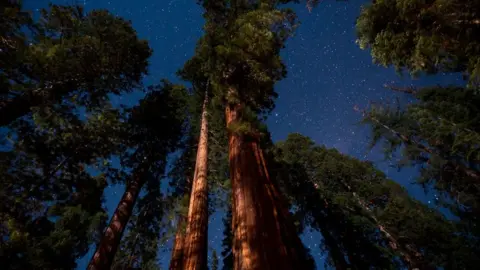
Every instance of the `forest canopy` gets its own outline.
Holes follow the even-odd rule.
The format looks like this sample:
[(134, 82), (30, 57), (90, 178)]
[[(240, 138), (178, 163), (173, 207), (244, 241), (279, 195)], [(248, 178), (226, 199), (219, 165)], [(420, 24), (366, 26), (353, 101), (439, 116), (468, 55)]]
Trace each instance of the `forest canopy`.
[[(250, 1), (242, 0), (192, 1), (203, 17), (203, 28), (184, 63), (162, 63), (179, 69), (165, 78), (158, 76), (156, 56), (170, 53), (151, 39), (143, 36), (140, 26), (110, 9), (95, 9), (88, 6), (52, 4), (36, 11), (16, 0), (4, 0), (0, 5), (0, 249), (0, 265), (6, 269), (159, 269), (168, 267), (172, 270), (193, 269), (474, 269), (480, 264), (480, 94), (479, 88), (480, 68), (480, 3), (476, 0), (375, 0), (364, 5), (356, 16), (354, 41), (378, 65), (417, 77), (454, 76), (461, 78), (450, 84), (432, 83), (423, 86), (377, 85), (395, 101), (384, 99), (353, 108), (365, 131), (357, 136), (363, 150), (381, 152), (386, 159), (381, 162), (335, 148), (323, 141), (289, 130), (302, 130), (299, 123), (288, 124), (283, 141), (272, 123), (272, 113), (285, 104), (278, 82), (289, 79), (287, 71), (302, 74), (291, 62), (289, 47), (294, 45), (304, 15), (331, 8), (333, 1), (267, 0)], [(382, 169), (385, 162), (399, 171), (410, 170), (411, 183)], [(315, 86), (320, 105), (329, 104), (328, 89)], [(436, 195), (435, 203), (425, 202), (431, 191)], [(423, 189), (424, 195), (413, 194), (412, 187)], [(118, 200), (113, 202), (112, 190), (119, 190)], [(337, 135), (326, 125), (321, 132)], [(287, 121), (277, 120), (276, 125), (286, 127)], [(335, 4), (346, 6), (354, 3), (344, 2)], [(339, 89), (341, 97), (349, 92)], [(358, 88), (359, 93), (371, 91)]]

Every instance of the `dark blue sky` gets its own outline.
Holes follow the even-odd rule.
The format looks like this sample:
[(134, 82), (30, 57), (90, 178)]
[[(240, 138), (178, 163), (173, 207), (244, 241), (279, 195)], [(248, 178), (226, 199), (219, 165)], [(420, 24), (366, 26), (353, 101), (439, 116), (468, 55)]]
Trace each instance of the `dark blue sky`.
[[(390, 68), (379, 67), (373, 64), (369, 52), (360, 50), (355, 43), (354, 25), (362, 4), (370, 2), (362, 0), (351, 0), (347, 2), (335, 2), (331, 0), (323, 0), (310, 14), (304, 4), (292, 5), (302, 23), (282, 54), (284, 60), (288, 68), (288, 77), (276, 85), (279, 96), (275, 109), (267, 122), (274, 141), (285, 139), (289, 132), (298, 132), (310, 137), (315, 141), (361, 159), (371, 160), (390, 177), (406, 187), (413, 196), (429, 204), (434, 195), (425, 196), (420, 186), (412, 185), (415, 175), (412, 170), (397, 171), (384, 162), (380, 149), (368, 150), (368, 128), (357, 124), (360, 120), (360, 115), (352, 110), (354, 105), (366, 106), (369, 101), (393, 100), (398, 95), (381, 87), (386, 83), (402, 86), (461, 83), (459, 76), (437, 76), (411, 80), (408, 75), (400, 77)], [(193, 54), (196, 40), (201, 36), (203, 21), (200, 7), (191, 0), (55, 0), (59, 4), (83, 4), (87, 10), (102, 8), (132, 21), (140, 37), (148, 40), (154, 52), (150, 61), (149, 75), (145, 80), (146, 85), (157, 82), (162, 78), (178, 81), (174, 74)], [(209, 232), (210, 246), (219, 252), (222, 233), (221, 214), (213, 214)], [(319, 248), (320, 240), (318, 233), (306, 233), (303, 237), (305, 244), (310, 248), (317, 262), (319, 269), (323, 269), (323, 256)], [(123, 191), (123, 186), (109, 188), (106, 192), (106, 205), (111, 215)], [(25, 7), (33, 10), (47, 6), (50, 0), (24, 0)], [(120, 98), (119, 102), (133, 103), (140, 98), (139, 93)], [(85, 269), (91, 253), (79, 261), (78, 269)], [(162, 253), (161, 261), (163, 268), (168, 268), (169, 254)]]

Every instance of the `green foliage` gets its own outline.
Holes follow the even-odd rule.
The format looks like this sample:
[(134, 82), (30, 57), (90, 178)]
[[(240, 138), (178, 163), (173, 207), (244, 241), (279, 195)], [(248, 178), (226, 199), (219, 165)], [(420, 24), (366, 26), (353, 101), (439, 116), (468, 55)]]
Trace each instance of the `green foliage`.
[(113, 269), (137, 268), (142, 269), (159, 269), (157, 253), (160, 246), (167, 236), (171, 233), (169, 224), (168, 213), (173, 202), (164, 197), (160, 189), (160, 182), (164, 177), (167, 161), (167, 156), (179, 148), (185, 129), (188, 115), (185, 109), (189, 98), (187, 90), (183, 87), (164, 80), (158, 85), (149, 87), (147, 94), (136, 106), (128, 110), (129, 116), (122, 134), (125, 151), (121, 157), (123, 165), (136, 169), (145, 166), (149, 168), (148, 172), (142, 178), (144, 194), (135, 205), (135, 210), (127, 228), (128, 233), (122, 240), (120, 248), (116, 255), (113, 265)]
[(275, 8), (274, 4), (267, 1), (251, 2), (237, 1), (230, 3), (226, 1), (200, 1), (205, 10), (204, 16), (207, 20), (204, 27), (206, 34), (198, 41), (195, 56), (186, 63), (184, 70), (198, 70), (201, 75), (208, 79), (212, 89), (214, 104), (237, 104), (241, 103), (255, 114), (269, 112), (274, 106), (273, 100), (277, 95), (273, 88), (274, 83), (285, 76), (286, 70), (280, 58), (279, 53), (287, 38), (293, 31), (295, 27), (295, 14), (289, 9), (280, 10)]
[(212, 256), (210, 264), (210, 269), (213, 270), (218, 270), (218, 266), (219, 260), (216, 250), (213, 250), (212, 252)]
[[(145, 192), (136, 207), (148, 206), (147, 216), (136, 215), (132, 221), (142, 226), (128, 229), (131, 233), (141, 235), (135, 255), (141, 254), (139, 262), (145, 269), (156, 264), (156, 252), (161, 234), (158, 223), (163, 217), (163, 204), (154, 204), (160, 196), (159, 181), (165, 168), (167, 154), (175, 150), (183, 133), (186, 118), (185, 109), (188, 94), (184, 88), (165, 81), (149, 89), (145, 98), (134, 108), (112, 108), (106, 95), (130, 91), (140, 86), (140, 81), (146, 72), (147, 60), (151, 52), (146, 42), (139, 40), (129, 22), (103, 11), (93, 11), (85, 15), (78, 7), (51, 6), (49, 10), (44, 10), (39, 20), (34, 22), (28, 13), (22, 11), (16, 1), (7, 1), (1, 8), (0, 30), (2, 35), (0, 46), (1, 118), (1, 125), (8, 125), (6, 137), (1, 140), (0, 213), (2, 243), (0, 247), (0, 262), (12, 269), (72, 269), (76, 267), (76, 260), (85, 255), (92, 244), (99, 242), (107, 216), (102, 206), (104, 188), (109, 184), (128, 179), (128, 170), (146, 162), (161, 175), (146, 179)], [(122, 169), (113, 167), (111, 159), (120, 156), (122, 163)], [(130, 236), (125, 243), (132, 243)]]
[(480, 70), (480, 44), (477, 38), (480, 32), (479, 19), (480, 10), (476, 0), (444, 0), (440, 1), (428, 0), (378, 0), (363, 8), (361, 13), (357, 20), (357, 27), (358, 43), (362, 49), (370, 48), (374, 61), (385, 66), (393, 65), (398, 70), (406, 69), (412, 74), (417, 74), (421, 72), (431, 73), (444, 72), (465, 72), (470, 78), (470, 82), (473, 86), (479, 82)]
[[(225, 183), (228, 179), (228, 144), (227, 133), (225, 127), (223, 104), (215, 97), (216, 92), (207, 72), (209, 63), (202, 61), (198, 55), (200, 53), (197, 47), (197, 55), (185, 63), (184, 67), (178, 71), (178, 75), (184, 80), (188, 81), (193, 85), (191, 102), (189, 104), (189, 123), (190, 129), (185, 140), (187, 141), (182, 156), (179, 161), (187, 162), (173, 169), (187, 174), (185, 179), (189, 179), (193, 177), (193, 170), (195, 162), (195, 154), (200, 132), (200, 122), (204, 101), (207, 95), (208, 101), (207, 105), (208, 137), (208, 178), (210, 194), (209, 201), (209, 207), (212, 209), (224, 204)], [(174, 181), (184, 185), (178, 176)], [(190, 168), (182, 171), (181, 166)]]
[(107, 159), (118, 150), (118, 134), (121, 129), (120, 112), (107, 106), (102, 110), (97, 110), (97, 115), (88, 115), (84, 121), (79, 121), (72, 113), (51, 113), (50, 117), (39, 121), (20, 120), (11, 125), (9, 130), (11, 141), (3, 146), (1, 156), (2, 160), (0, 194), (3, 203), (0, 210), (2, 225), (9, 224), (0, 234), (6, 239), (0, 249), (2, 264), (10, 265), (12, 269), (29, 269), (37, 267), (52, 269), (74, 268), (76, 259), (87, 252), (90, 245), (97, 242), (107, 217), (102, 205), (103, 201), (103, 191), (107, 184), (108, 174), (115, 172)]
[[(419, 183), (426, 186), (434, 186), (439, 192), (447, 198), (446, 202), (439, 202), (450, 208), (466, 222), (467, 230), (475, 235), (479, 234), (476, 215), (480, 205), (478, 200), (480, 193), (478, 184), (480, 172), (478, 165), (480, 161), (479, 150), (480, 135), (478, 123), (478, 117), (480, 110), (478, 103), (479, 96), (474, 89), (466, 89), (455, 87), (434, 87), (421, 89), (414, 94), (418, 102), (405, 106), (375, 106), (366, 114), (365, 121), (372, 124), (373, 136), (372, 146), (378, 143), (383, 143), (387, 156), (392, 158), (401, 150), (402, 158), (398, 166), (417, 166), (420, 171)], [(399, 137), (403, 135), (406, 140)]]
[[(437, 212), (412, 199), (402, 187), (387, 178), (370, 164), (343, 155), (336, 151), (317, 146), (309, 138), (296, 134), (291, 134), (285, 142), (278, 143), (275, 152), (277, 163), (277, 174), (284, 191), (298, 208), (303, 221), (323, 234), (325, 247), (329, 252), (330, 262), (337, 266), (346, 263), (345, 257), (349, 258), (349, 267), (361, 269), (376, 267), (383, 269), (399, 269), (398, 259), (403, 259), (402, 252), (412, 250), (420, 254), (416, 259), (420, 265), (427, 268), (425, 264), (456, 269), (473, 267), (479, 261), (474, 244), (475, 240), (467, 236), (463, 236), (455, 223), (447, 220)], [(391, 248), (389, 239), (379, 230), (380, 226), (386, 229), (401, 247), (395, 249)]]
[[(81, 105), (90, 110), (108, 103), (107, 94), (120, 94), (138, 88), (143, 75), (145, 75), (151, 51), (146, 41), (139, 40), (130, 23), (103, 10), (93, 10), (85, 15), (81, 7), (52, 5), (48, 10), (42, 10), (41, 16), (37, 22), (33, 22), (26, 12), (19, 11), (20, 6), (6, 7), (2, 6), (2, 12), (8, 15), (1, 22), (2, 40), (0, 54), (0, 62), (2, 66), (0, 73), (1, 90), (0, 125), (8, 125), (17, 119), (30, 113), (31, 110), (59, 110), (58, 105)], [(20, 14), (17, 19), (11, 14)]]
[[(75, 267), (75, 260), (86, 253), (90, 245), (96, 242), (105, 224), (106, 214), (102, 208), (103, 198), (103, 190), (106, 185), (106, 175), (102, 174), (94, 176), (85, 169), (95, 167), (105, 169), (109, 167), (103, 164), (111, 152), (107, 147), (112, 145), (110, 141), (101, 139), (108, 136), (112, 126), (103, 125), (99, 126), (96, 118), (89, 118), (86, 122), (75, 125), (61, 125), (35, 126), (27, 122), (17, 122), (16, 137), (11, 151), (2, 152), (1, 157), (2, 163), (1, 172), (0, 197), (3, 201), (0, 211), (3, 229), (1, 234), (4, 240), (0, 249), (0, 259), (4, 265), (8, 265), (13, 269), (28, 269), (35, 268), (62, 269)], [(99, 136), (94, 140), (88, 141), (88, 136)]]
[(188, 94), (186, 90), (183, 86), (175, 85), (163, 79), (160, 84), (149, 87), (146, 96), (141, 100), (138, 105), (128, 110), (129, 116), (126, 127), (122, 135), (125, 141), (125, 145), (135, 150), (131, 153), (127, 150), (122, 157), (122, 163), (126, 166), (133, 168), (137, 167), (145, 161), (149, 163), (151, 168), (159, 172), (163, 172), (166, 164), (166, 156), (177, 149), (184, 133), (186, 122), (188, 116), (185, 108), (188, 101)]
[(226, 211), (226, 215), (223, 220), (224, 228), (223, 232), (222, 247), (223, 248), (221, 254), (223, 258), (222, 262), (223, 262), (222, 270), (233, 270), (233, 266), (234, 262), (233, 257), (233, 252), (232, 248), (233, 244), (232, 219), (232, 210), (230, 206)]

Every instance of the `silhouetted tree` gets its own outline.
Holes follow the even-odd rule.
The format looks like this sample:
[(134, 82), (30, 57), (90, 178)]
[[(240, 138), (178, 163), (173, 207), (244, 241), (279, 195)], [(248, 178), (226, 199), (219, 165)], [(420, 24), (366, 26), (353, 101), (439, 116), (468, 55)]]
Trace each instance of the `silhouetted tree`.
[(412, 199), (402, 187), (387, 178), (370, 164), (343, 155), (336, 151), (317, 146), (309, 138), (296, 134), (291, 134), (285, 142), (278, 143), (276, 153), (279, 170), (283, 172), (281, 180), (282, 186), (298, 207), (307, 224), (319, 230), (324, 236), (324, 243), (329, 253), (332, 264), (341, 269), (346, 268), (362, 269), (373, 266), (385, 269), (400, 268), (399, 259), (409, 268), (432, 269), (436, 267), (445, 267), (455, 269), (469, 268), (478, 263), (479, 258), (476, 254), (475, 240), (468, 236), (461, 234), (453, 221), (449, 221), (439, 213)]
[(410, 73), (415, 74), (422, 72), (430, 73), (445, 72), (463, 72), (467, 75), (473, 85), (479, 83), (480, 69), (480, 45), (477, 37), (480, 33), (480, 8), (476, 0), (450, 0), (444, 1), (426, 0), (390, 0), (386, 1), (375, 1), (371, 4), (364, 6), (356, 24), (358, 39), (357, 43), (364, 49), (370, 48), (374, 61), (385, 66), (393, 65), (397, 70), (407, 69)]

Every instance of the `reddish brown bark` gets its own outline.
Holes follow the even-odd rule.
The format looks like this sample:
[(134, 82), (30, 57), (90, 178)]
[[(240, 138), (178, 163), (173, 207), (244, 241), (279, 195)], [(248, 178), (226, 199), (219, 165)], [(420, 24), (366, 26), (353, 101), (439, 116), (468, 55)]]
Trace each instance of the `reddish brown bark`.
[(185, 227), (187, 219), (183, 216), (180, 216), (177, 225), (177, 231), (175, 237), (170, 264), (169, 269), (172, 270), (181, 270), (182, 268), (183, 258), (184, 252), (185, 230), (184, 226)]
[(208, 123), (207, 114), (208, 94), (206, 92), (203, 107), (201, 121), (201, 126), (194, 177), (190, 199), (187, 226), (184, 245), (183, 265), (183, 269), (188, 270), (193, 269), (198, 270), (207, 268), (207, 256), (208, 252), (207, 245), (208, 219), (208, 193), (207, 174), (208, 152)]
[(130, 217), (137, 198), (144, 182), (144, 174), (146, 170), (145, 167), (140, 167), (134, 174), (132, 181), (128, 186), (119, 203), (106, 230), (105, 231), (101, 240), (91, 260), (87, 269), (92, 270), (105, 270), (110, 269), (114, 257), (119, 245), (122, 235)]
[[(303, 269), (302, 264), (295, 250), (302, 244), (288, 217), (288, 213), (281, 203), (282, 198), (269, 177), (263, 154), (259, 146), (258, 138), (229, 131), (229, 152), (230, 174), (232, 185), (233, 214), (232, 229), (234, 237), (233, 241), (234, 269), (239, 270), (262, 269)], [(227, 105), (226, 110), (227, 127), (241, 120), (242, 105)]]

